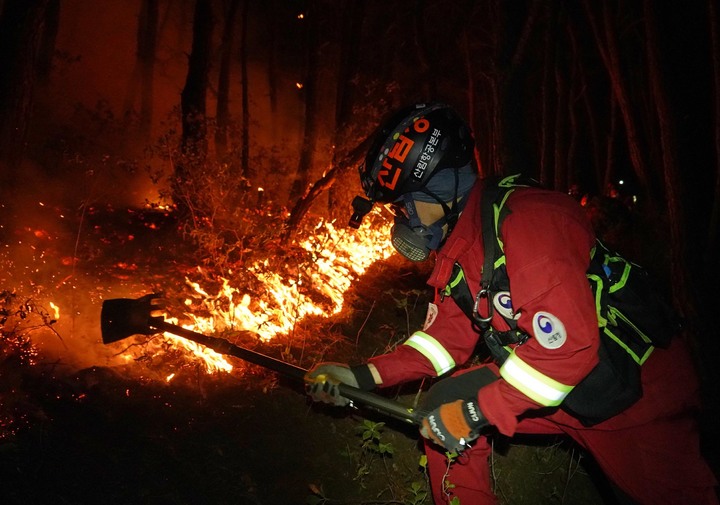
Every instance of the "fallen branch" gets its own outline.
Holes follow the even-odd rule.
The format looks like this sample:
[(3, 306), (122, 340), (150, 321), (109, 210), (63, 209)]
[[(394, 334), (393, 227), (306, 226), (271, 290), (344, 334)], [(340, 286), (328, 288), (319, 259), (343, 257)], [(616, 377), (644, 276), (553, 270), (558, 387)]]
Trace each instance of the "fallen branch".
[(318, 180), (308, 188), (306, 192), (296, 203), (292, 210), (284, 229), (281, 239), (281, 244), (286, 244), (296, 231), (301, 221), (310, 208), (316, 198), (331, 187), (339, 175), (345, 173), (349, 167), (353, 167), (357, 165), (359, 160), (367, 151), (372, 140), (371, 136), (370, 135), (340, 160)]

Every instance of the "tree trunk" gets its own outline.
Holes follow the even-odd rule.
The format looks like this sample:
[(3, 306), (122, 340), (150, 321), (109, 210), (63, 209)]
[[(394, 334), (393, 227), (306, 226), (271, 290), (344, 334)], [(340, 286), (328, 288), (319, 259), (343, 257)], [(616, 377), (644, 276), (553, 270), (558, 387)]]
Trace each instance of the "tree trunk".
[(432, 98), (438, 96), (436, 75), (433, 69), (436, 65), (433, 64), (433, 58), (428, 47), (424, 16), (425, 14), (425, 0), (415, 0), (413, 19), (413, 42), (415, 47), (419, 65), (419, 82), (424, 97), (428, 97)]
[(255, 171), (250, 164), (250, 125), (249, 92), (248, 57), (247, 37), (248, 35), (248, 16), (250, 0), (243, 0), (241, 26), (241, 42), (240, 53), (241, 75), (241, 89), (242, 113), (241, 136), (242, 141), (241, 152), (241, 174), (248, 179), (254, 177)]
[(199, 161), (205, 158), (207, 151), (206, 126), (206, 98), (211, 56), (211, 46), (213, 26), (212, 8), (209, 0), (197, 0), (196, 3), (193, 24), (193, 38), (186, 81), (181, 94), (182, 126), (182, 151), (184, 155), (195, 158)]
[(635, 175), (642, 190), (649, 198), (652, 203), (656, 196), (656, 191), (649, 177), (647, 161), (641, 145), (639, 132), (633, 112), (631, 101), (621, 66), (620, 56), (616, 41), (616, 35), (614, 31), (615, 24), (611, 18), (608, 2), (601, 2), (603, 28), (601, 30), (595, 18), (596, 13), (592, 12), (589, 0), (582, 0), (590, 23), (597, 47), (609, 76), (612, 92), (616, 101), (623, 119), (625, 128), (629, 153)]
[(715, 184), (708, 233), (706, 250), (704, 254), (704, 263), (707, 269), (716, 276), (720, 273), (717, 259), (720, 255), (720, 24), (719, 20), (720, 14), (717, 5), (717, 0), (707, 0), (709, 17), (711, 44), (711, 58), (712, 66), (714, 105), (714, 122)]
[(551, 70), (556, 66), (556, 44), (557, 22), (553, 14), (555, 10), (549, 1), (546, 5), (545, 18), (549, 28), (544, 31), (542, 42), (543, 46), (543, 65), (541, 74), (542, 78), (540, 85), (540, 117), (539, 148), (539, 172), (537, 176), (541, 183), (546, 184), (550, 179), (550, 168), (553, 161), (553, 153), (551, 148), (550, 133), (554, 129), (552, 117), (550, 113), (556, 103), (556, 93), (552, 91), (554, 87), (552, 85)]
[(216, 120), (215, 143), (216, 152), (218, 159), (223, 159), (227, 151), (227, 139), (230, 120), (229, 105), (229, 96), (230, 74), (231, 64), (233, 52), (233, 37), (235, 20), (240, 0), (230, 0), (224, 13), (224, 24), (220, 46), (220, 63), (218, 75), (218, 88), (216, 110)]
[[(269, 41), (267, 67), (268, 73), (268, 88), (271, 116), (273, 122), (277, 111), (278, 95), (277, 82), (278, 84), (278, 74), (276, 60), (276, 53), (278, 49), (277, 37), (278, 25), (277, 19), (275, 15), (276, 9), (272, 7), (268, 9), (270, 15), (266, 22), (269, 29)], [(269, 0), (272, 6), (278, 0)]]
[(140, 109), (138, 114), (140, 134), (145, 138), (149, 137), (151, 132), (153, 112), (153, 95), (154, 75), (159, 19), (159, 13), (158, 0), (143, 0), (141, 4), (136, 35), (136, 59), (134, 68), (132, 73), (124, 106), (126, 121), (136, 116), (134, 108), (138, 90), (140, 94)]
[(683, 210), (683, 188), (677, 165), (676, 131), (663, 81), (659, 51), (660, 51), (655, 18), (650, 0), (643, 0), (643, 7), (645, 22), (646, 48), (648, 63), (648, 75), (653, 101), (656, 108), (662, 156), (662, 166), (668, 219), (671, 260), (672, 295), (675, 307), (682, 311), (686, 317), (695, 319), (696, 315), (695, 300), (687, 273), (687, 256), (685, 246), (687, 242), (685, 216)]
[(307, 65), (303, 89), (305, 100), (305, 117), (303, 139), (301, 146), (299, 161), (294, 181), (290, 193), (290, 201), (294, 200), (304, 194), (308, 186), (309, 179), (315, 155), (319, 125), (317, 79), (318, 81), (318, 58), (320, 50), (318, 34), (319, 28), (319, 22), (318, 18), (320, 9), (315, 9), (316, 2), (311, 2), (306, 15), (307, 24)]
[(154, 72), (157, 42), (159, 13), (158, 0), (144, 0), (142, 13), (140, 18), (142, 27), (139, 31), (138, 38), (138, 58), (141, 69), (141, 98), (140, 121), (140, 133), (149, 138), (152, 126), (154, 95), (153, 91), (154, 83)]
[[(470, 49), (470, 43), (467, 26), (462, 33), (461, 44), (466, 72), (468, 123), (474, 138), (473, 155), (480, 177), (486, 177), (484, 167), (478, 145), (480, 142), (479, 136), (481, 132), (477, 116), (475, 71)], [(487, 152), (484, 149), (482, 154), (487, 156)]]
[[(554, 74), (557, 97), (555, 113), (554, 142), (554, 167), (553, 188), (559, 191), (565, 191), (567, 188), (567, 175), (566, 154), (567, 150), (566, 141), (566, 122), (565, 120), (568, 109), (568, 94), (566, 81), (563, 68), (561, 68), (562, 62), (561, 58), (556, 53)], [(561, 51), (561, 47), (556, 47), (556, 51)]]
[(617, 136), (618, 110), (617, 101), (615, 95), (611, 93), (609, 100), (610, 119), (609, 132), (607, 136), (606, 161), (603, 180), (600, 189), (601, 194), (605, 194), (612, 183), (614, 175), (616, 147), (615, 145)]
[(505, 174), (526, 169), (530, 164), (527, 145), (527, 132), (524, 126), (525, 113), (523, 101), (518, 98), (522, 96), (523, 76), (519, 74), (523, 68), (527, 55), (530, 37), (539, 18), (541, 2), (534, 0), (530, 2), (527, 13), (517, 36), (508, 29), (502, 29), (512, 24), (510, 16), (515, 15), (512, 4), (499, 0), (495, 0), (493, 7), (498, 14), (494, 24), (496, 28), (495, 43), (491, 88), (494, 113), (494, 128), (496, 133), (497, 151), (495, 174)]
[(45, 84), (49, 81), (55, 53), (57, 34), (59, 29), (60, 15), (60, 0), (51, 0), (48, 2), (45, 19), (45, 27), (42, 34), (38, 58), (38, 67), (37, 76), (40, 83)]
[[(569, 72), (569, 86), (567, 92), (567, 110), (568, 124), (567, 133), (568, 139), (566, 161), (567, 174), (566, 179), (566, 190), (571, 190), (579, 187), (580, 182), (579, 171), (579, 165), (576, 158), (578, 149), (578, 136), (581, 130), (578, 125), (577, 110), (576, 106), (580, 93), (583, 93), (582, 88), (578, 89), (581, 81), (578, 75), (581, 71), (581, 64), (579, 59), (577, 53), (571, 50), (568, 54), (569, 58), (568, 64)], [(569, 29), (566, 30), (570, 39), (571, 34)]]
[(568, 23), (568, 36), (570, 41), (573, 58), (577, 63), (577, 78), (579, 85), (581, 96), (583, 112), (581, 119), (583, 125), (583, 129), (587, 130), (588, 137), (587, 139), (591, 147), (591, 154), (590, 159), (592, 174), (591, 178), (592, 184), (588, 187), (583, 187), (583, 193), (593, 192), (603, 187), (603, 166), (597, 122), (591, 99), (591, 93), (589, 89), (586, 68), (583, 62), (585, 61), (580, 54), (580, 50), (577, 39), (576, 27), (572, 23)]
[[(346, 136), (352, 118), (355, 90), (353, 82), (354, 72), (359, 65), (360, 45), (364, 15), (364, 2), (360, 0), (352, 0), (348, 6), (341, 13), (340, 32), (340, 47), (336, 91), (335, 122), (333, 144), (333, 151), (331, 165), (335, 167), (338, 163), (339, 149), (347, 145)], [(332, 210), (338, 208), (334, 190), (331, 186), (328, 190), (328, 210)]]
[(207, 153), (206, 122), (206, 98), (211, 55), (211, 46), (213, 26), (213, 18), (210, 0), (196, 0), (193, 22), (193, 37), (185, 85), (181, 93), (182, 132), (181, 137), (181, 157), (175, 162), (175, 175), (173, 189), (173, 199), (182, 215), (192, 210), (191, 199), (195, 197), (191, 185), (191, 176), (194, 170), (198, 170), (205, 161)]
[(0, 75), (0, 163), (7, 166), (9, 170), (0, 170), (3, 174), (0, 180), (6, 188), (14, 183), (16, 171), (19, 167), (24, 155), (30, 119), (34, 106), (34, 91), (37, 75), (39, 50), (44, 30), (45, 15), (49, 0), (5, 0), (0, 18), (0, 59), (4, 68)]

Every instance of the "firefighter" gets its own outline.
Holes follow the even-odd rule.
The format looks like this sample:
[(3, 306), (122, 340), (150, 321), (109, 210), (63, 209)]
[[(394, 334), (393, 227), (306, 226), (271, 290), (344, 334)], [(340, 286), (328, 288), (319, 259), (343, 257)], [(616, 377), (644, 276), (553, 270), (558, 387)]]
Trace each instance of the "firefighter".
[[(428, 282), (438, 294), (429, 306), (425, 324), (396, 349), (355, 366), (328, 362), (316, 365), (306, 376), (312, 399), (342, 406), (349, 402), (338, 394), (338, 382), (369, 390), (430, 377), (440, 377), (424, 396), (422, 428), (434, 503), (450, 503), (453, 497), (468, 505), (497, 503), (491, 487), (488, 459), (493, 434), (566, 434), (591, 454), (624, 499), (641, 504), (717, 504), (716, 479), (701, 455), (696, 414), (699, 407), (698, 381), (686, 346), (680, 336), (673, 338), (667, 349), (655, 349), (638, 370), (643, 395), (617, 413), (590, 422), (565, 405), (576, 396), (592, 410), (611, 412), (614, 395), (600, 394), (596, 397), (575, 395), (574, 391), (599, 365), (601, 354), (595, 300), (586, 275), (596, 237), (581, 207), (569, 195), (533, 187), (516, 188), (502, 205), (508, 210), (497, 232), (502, 241), (505, 273), (512, 289), (495, 293), (483, 292), (484, 249), (481, 211), (483, 182), (477, 177), (472, 134), (461, 117), (447, 104), (420, 104), (401, 110), (382, 125), (359, 173), (366, 198), (356, 197), (351, 225), (356, 226), (374, 203), (388, 204), (396, 214), (390, 240), (399, 253), (413, 261), (423, 261), (433, 255), (436, 263)], [(475, 321), (448, 292), (462, 280), (475, 301)], [(471, 364), (479, 338), (494, 350), (492, 360)], [(525, 335), (512, 341), (489, 342), (490, 336)], [(477, 321), (484, 321), (489, 331), (479, 331)], [(449, 465), (448, 454), (457, 453)]]

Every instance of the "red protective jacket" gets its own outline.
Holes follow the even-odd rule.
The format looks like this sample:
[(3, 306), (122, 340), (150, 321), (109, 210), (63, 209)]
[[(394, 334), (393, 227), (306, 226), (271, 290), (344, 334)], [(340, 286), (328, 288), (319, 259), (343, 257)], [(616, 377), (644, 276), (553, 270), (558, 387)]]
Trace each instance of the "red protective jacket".
[[(480, 406), (487, 419), (505, 435), (515, 434), (517, 416), (530, 409), (558, 405), (564, 396), (591, 371), (598, 361), (599, 332), (594, 300), (586, 275), (595, 236), (582, 208), (570, 197), (561, 193), (535, 188), (519, 188), (512, 193), (505, 205), (511, 211), (501, 224), (500, 235), (504, 245), (507, 272), (511, 287), (512, 305), (519, 329), (534, 337), (513, 350), (514, 373), (508, 368), (500, 379), (481, 389), (478, 396)], [(430, 310), (424, 330), (416, 333), (393, 352), (371, 359), (383, 381), (383, 387), (428, 376), (437, 376), (465, 363), (472, 355), (479, 337), (468, 318), (453, 299), (438, 297)], [(480, 211), (481, 185), (477, 184), (470, 194), (465, 210), (451, 235), (438, 253), (435, 267), (428, 283), (441, 291), (449, 282), (453, 265), (457, 261), (462, 267), (473, 296), (478, 292), (484, 258)], [(539, 329), (548, 321), (552, 322), (557, 339), (550, 343)], [(501, 331), (509, 329), (506, 322), (495, 309), (491, 325)], [(555, 403), (548, 403), (542, 393), (547, 384)]]

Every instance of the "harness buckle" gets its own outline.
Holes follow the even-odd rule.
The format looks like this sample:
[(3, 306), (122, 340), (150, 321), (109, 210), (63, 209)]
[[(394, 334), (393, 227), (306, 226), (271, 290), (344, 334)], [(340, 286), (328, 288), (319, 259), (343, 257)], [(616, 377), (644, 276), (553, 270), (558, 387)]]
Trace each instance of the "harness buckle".
[(484, 323), (488, 323), (492, 320), (493, 316), (493, 307), (491, 303), (488, 303), (488, 317), (482, 317), (479, 311), (479, 304), (481, 299), (485, 298), (489, 300), (490, 294), (490, 289), (482, 287), (479, 291), (476, 296), (473, 308), (473, 317), (479, 322)]

